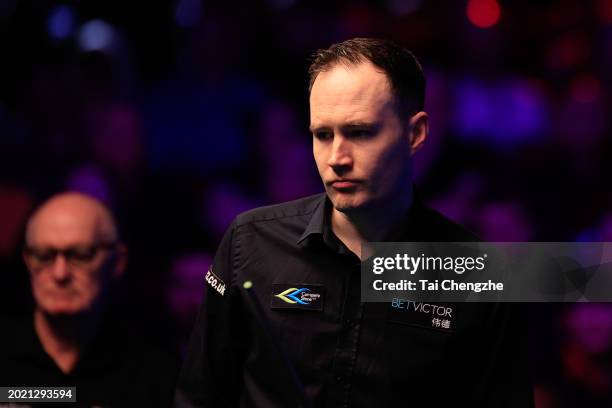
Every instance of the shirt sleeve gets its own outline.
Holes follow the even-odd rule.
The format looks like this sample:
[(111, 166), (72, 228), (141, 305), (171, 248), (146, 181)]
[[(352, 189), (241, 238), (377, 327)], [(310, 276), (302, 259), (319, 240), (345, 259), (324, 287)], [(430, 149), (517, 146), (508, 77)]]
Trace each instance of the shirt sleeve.
[(236, 223), (234, 221), (224, 236), (215, 256), (213, 263), (204, 276), (205, 292), (189, 343), (188, 350), (178, 379), (174, 407), (221, 407), (238, 405), (242, 383), (242, 364), (248, 333), (244, 331), (242, 307), (239, 290), (235, 285), (235, 271), (238, 260), (237, 255)]

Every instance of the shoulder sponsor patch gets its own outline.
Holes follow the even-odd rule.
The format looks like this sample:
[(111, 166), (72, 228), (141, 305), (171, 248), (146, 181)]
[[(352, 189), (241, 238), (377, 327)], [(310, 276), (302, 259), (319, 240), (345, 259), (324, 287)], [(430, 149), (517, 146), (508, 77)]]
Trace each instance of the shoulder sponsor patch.
[(216, 275), (214, 273), (212, 269), (212, 264), (206, 273), (205, 278), (206, 283), (216, 291), (223, 296), (226, 288), (226, 284)]
[(273, 284), (270, 308), (275, 309), (297, 309), (317, 311), (322, 311), (324, 302), (325, 291), (325, 287), (321, 285), (301, 284)]

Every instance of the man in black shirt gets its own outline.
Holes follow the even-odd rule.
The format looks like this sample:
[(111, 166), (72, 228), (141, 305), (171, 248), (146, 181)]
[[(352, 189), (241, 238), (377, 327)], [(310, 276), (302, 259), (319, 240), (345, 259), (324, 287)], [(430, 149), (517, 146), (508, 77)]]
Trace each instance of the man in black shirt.
[(171, 402), (178, 365), (175, 356), (155, 346), (155, 342), (134, 329), (135, 323), (126, 318), (125, 311), (112, 309), (109, 297), (111, 286), (124, 272), (126, 264), (126, 248), (119, 240), (115, 221), (109, 210), (99, 201), (80, 193), (63, 193), (55, 196), (38, 208), (28, 222), (23, 256), (30, 273), (32, 291), (35, 303), (33, 314), (24, 319), (3, 323), (3, 334), (0, 338), (0, 386), (17, 387), (76, 387), (76, 406), (169, 406)]
[[(318, 52), (310, 68), (310, 112), (314, 157), (327, 193), (283, 204), (253, 210), (238, 216), (226, 233), (206, 277), (209, 288), (198, 317), (177, 389), (176, 404), (190, 406), (244, 406), (281, 407), (303, 402), (287, 380), (293, 367), (304, 389), (299, 390), (313, 406), (413, 406), (530, 407), (533, 403), (519, 327), (510, 308), (501, 304), (455, 304), (394, 307), (386, 303), (362, 303), (360, 297), (360, 257), (371, 241), (474, 241), (475, 237), (439, 214), (422, 206), (413, 193), (410, 157), (422, 146), (428, 135), (428, 115), (423, 111), (425, 80), (420, 66), (411, 53), (386, 40), (351, 39)], [(277, 338), (292, 367), (283, 368), (240, 289), (244, 282), (248, 282), (272, 334)], [(450, 325), (434, 328), (430, 322), (438, 310), (444, 310)]]

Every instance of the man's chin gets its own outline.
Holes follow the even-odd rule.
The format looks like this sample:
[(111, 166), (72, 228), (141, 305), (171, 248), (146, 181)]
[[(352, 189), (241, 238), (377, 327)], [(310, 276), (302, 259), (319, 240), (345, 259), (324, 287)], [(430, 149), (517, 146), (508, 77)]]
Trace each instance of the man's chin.
[(335, 210), (343, 213), (348, 214), (359, 210), (365, 207), (364, 203), (360, 200), (356, 199), (356, 197), (334, 197), (330, 199)]
[(347, 214), (349, 214), (357, 210), (359, 208), (351, 205), (334, 205), (334, 209), (339, 212)]
[(385, 199), (373, 195), (369, 192), (364, 190), (359, 190), (352, 192), (345, 192), (347, 193), (331, 190), (327, 190), (328, 197), (336, 211), (346, 214), (357, 213), (366, 213), (380, 209), (384, 209), (386, 206)]
[(86, 308), (81, 305), (73, 304), (52, 304), (42, 308), (45, 314), (51, 317), (56, 318), (66, 318), (75, 316), (84, 313)]

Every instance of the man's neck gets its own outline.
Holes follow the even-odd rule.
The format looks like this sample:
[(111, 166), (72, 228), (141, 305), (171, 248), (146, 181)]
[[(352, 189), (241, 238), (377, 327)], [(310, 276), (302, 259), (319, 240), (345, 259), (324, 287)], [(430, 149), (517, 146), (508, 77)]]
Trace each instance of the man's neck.
[[(362, 211), (352, 211), (349, 213), (344, 213), (332, 208), (331, 223), (333, 232), (347, 247), (361, 259), (367, 258), (369, 252), (367, 242), (374, 242), (383, 240), (396, 225), (406, 214), (413, 202), (413, 195), (411, 191), (402, 197), (388, 201), (385, 205), (378, 206), (374, 208), (369, 208)], [(362, 243), (367, 253), (362, 253)]]
[(59, 368), (65, 373), (69, 373), (75, 368), (81, 353), (83, 346), (89, 342), (96, 333), (95, 329), (98, 324), (98, 317), (96, 312), (93, 316), (88, 316), (52, 317), (44, 314), (41, 310), (37, 308), (34, 313), (34, 328), (44, 350), (54, 361)]

